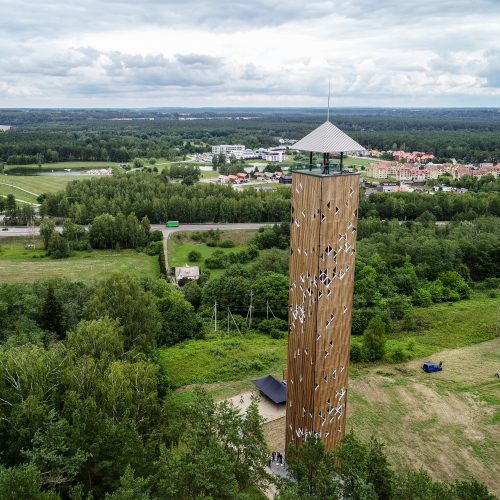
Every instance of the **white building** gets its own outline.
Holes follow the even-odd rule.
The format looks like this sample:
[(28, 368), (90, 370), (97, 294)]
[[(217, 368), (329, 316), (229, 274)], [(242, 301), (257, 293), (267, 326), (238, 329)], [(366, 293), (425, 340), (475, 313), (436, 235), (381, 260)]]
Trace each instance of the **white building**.
[(387, 183), (380, 183), (380, 187), (382, 187), (382, 192), (386, 193), (387, 192), (395, 192), (399, 190), (399, 186), (397, 184)]
[(187, 264), (182, 267), (175, 267), (175, 278), (177, 283), (184, 279), (189, 280), (195, 280), (199, 279), (200, 275), (199, 266), (190, 266)]
[(263, 159), (270, 162), (281, 162), (286, 161), (288, 157), (286, 153), (282, 151), (270, 151), (262, 155)]
[(231, 145), (224, 144), (212, 146), (212, 154), (223, 154), (227, 156), (231, 156), (233, 154), (237, 157), (237, 155), (243, 155), (246, 149), (244, 145), (239, 144)]
[(265, 149), (260, 147), (256, 152), (262, 159), (271, 162), (281, 162), (286, 161), (288, 157), (286, 147), (279, 147), (275, 148)]

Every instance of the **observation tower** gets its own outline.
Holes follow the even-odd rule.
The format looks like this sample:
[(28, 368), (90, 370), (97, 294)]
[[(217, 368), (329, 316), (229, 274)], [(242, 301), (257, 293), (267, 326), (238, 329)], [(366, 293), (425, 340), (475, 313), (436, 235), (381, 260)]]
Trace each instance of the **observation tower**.
[[(359, 193), (359, 175), (344, 171), (344, 154), (351, 152), (361, 152), (365, 149), (328, 120), (290, 148), (309, 153), (309, 163), (292, 170), (291, 245), (289, 303), (289, 317), (286, 418), (286, 449), (291, 444), (300, 445), (311, 432), (321, 438), (327, 450), (333, 450), (345, 433), (349, 358)], [(314, 164), (314, 153), (322, 153), (322, 163)]]

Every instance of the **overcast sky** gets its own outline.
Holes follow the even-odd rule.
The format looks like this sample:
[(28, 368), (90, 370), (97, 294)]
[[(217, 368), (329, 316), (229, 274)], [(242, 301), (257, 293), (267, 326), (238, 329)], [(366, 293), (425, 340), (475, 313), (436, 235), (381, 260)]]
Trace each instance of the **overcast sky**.
[(163, 106), (324, 106), (331, 78), (333, 106), (500, 106), (500, 0), (134, 0), (0, 0), (0, 107), (124, 107)]

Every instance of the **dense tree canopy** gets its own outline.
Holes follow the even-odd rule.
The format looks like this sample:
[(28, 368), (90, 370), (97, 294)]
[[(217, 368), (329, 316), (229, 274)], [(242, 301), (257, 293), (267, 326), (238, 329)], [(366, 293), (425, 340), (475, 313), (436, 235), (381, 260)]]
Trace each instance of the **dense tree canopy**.
[(146, 216), (152, 223), (161, 223), (167, 220), (178, 220), (183, 223), (198, 222), (274, 222), (287, 220), (289, 216), (289, 189), (284, 189), (277, 192), (256, 192), (252, 190), (237, 192), (229, 186), (199, 184), (191, 185), (172, 183), (158, 174), (135, 173), (128, 175), (72, 182), (67, 186), (65, 191), (47, 196), (45, 202), (49, 215), (70, 217), (74, 222), (82, 224), (91, 222), (95, 217), (105, 214), (114, 216), (134, 214), (140, 219)]

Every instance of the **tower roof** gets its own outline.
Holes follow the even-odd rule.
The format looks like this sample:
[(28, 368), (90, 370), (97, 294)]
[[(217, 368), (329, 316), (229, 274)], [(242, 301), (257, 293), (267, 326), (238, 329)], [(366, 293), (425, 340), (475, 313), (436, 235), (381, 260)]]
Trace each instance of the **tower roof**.
[(289, 149), (322, 153), (341, 152), (357, 152), (366, 150), (363, 147), (334, 125), (330, 121), (326, 121), (321, 125), (296, 143)]

